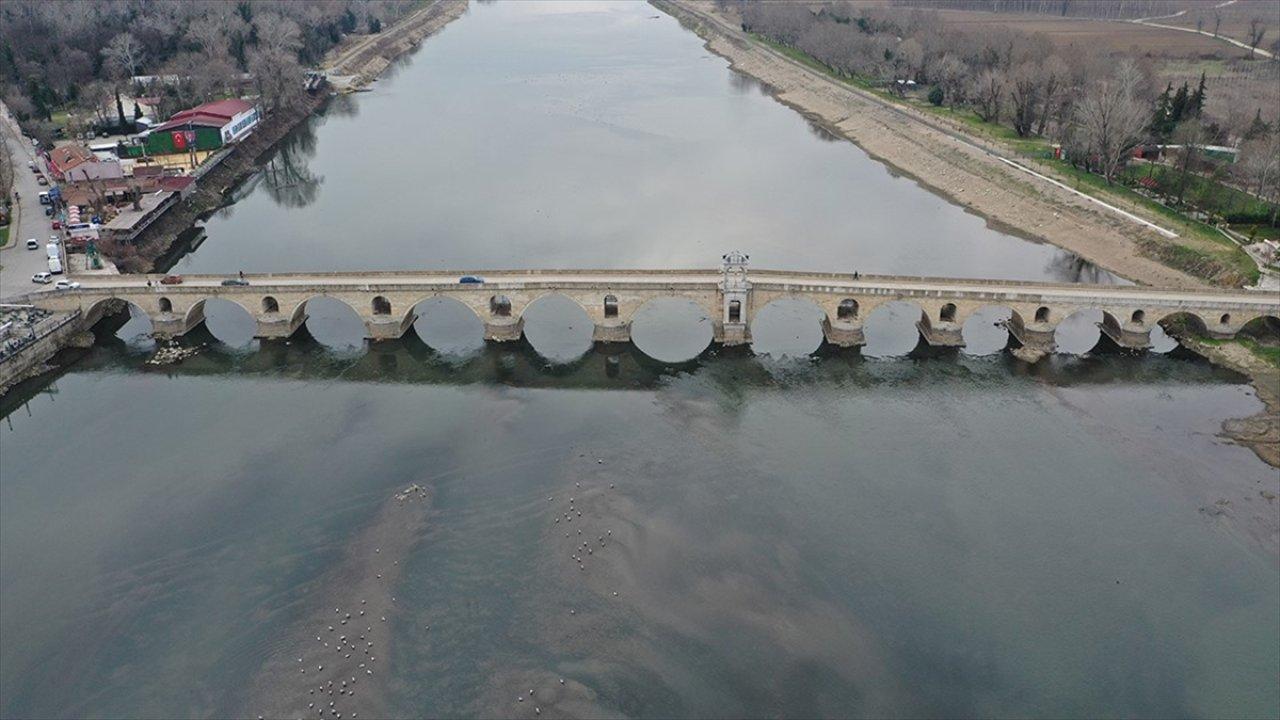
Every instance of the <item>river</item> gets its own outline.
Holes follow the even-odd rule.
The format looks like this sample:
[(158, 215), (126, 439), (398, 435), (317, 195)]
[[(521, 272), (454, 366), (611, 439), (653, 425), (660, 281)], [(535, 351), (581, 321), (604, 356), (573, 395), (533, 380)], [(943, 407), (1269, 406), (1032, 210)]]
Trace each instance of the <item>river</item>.
[[(307, 337), (259, 348), (245, 317), (211, 302), (205, 352), (175, 367), (150, 368), (146, 321), (131, 321), (59, 377), (19, 388), (0, 410), (0, 717), (205, 717), (316, 713), (333, 701), (344, 716), (624, 717), (719, 716), (1273, 716), (1280, 712), (1280, 588), (1275, 470), (1216, 436), (1220, 422), (1261, 408), (1242, 378), (1174, 351), (1140, 357), (1062, 354), (1029, 369), (1003, 354), (998, 307), (966, 324), (966, 351), (934, 358), (918, 351), (909, 305), (871, 315), (865, 353), (811, 353), (821, 339), (812, 307), (787, 302), (766, 308), (753, 330), (756, 352), (704, 350), (711, 331), (695, 309), (670, 302), (636, 320), (636, 347), (606, 352), (589, 347), (590, 323), (553, 297), (530, 308), (527, 344), (484, 346), (476, 319), (449, 303), (422, 307), (411, 336), (366, 350), (356, 318), (336, 303), (311, 306)], [(758, 266), (1094, 282), (1119, 280), (1061, 251), (1001, 232), (820, 131), (704, 50), (695, 35), (644, 3), (478, 3), (367, 93), (339, 99), (288, 138), (269, 167), (206, 224), (207, 240), (178, 263), (180, 273), (416, 267), (709, 267), (728, 249), (745, 249)], [(1084, 313), (1059, 334), (1063, 349), (1088, 351), (1098, 334)]]

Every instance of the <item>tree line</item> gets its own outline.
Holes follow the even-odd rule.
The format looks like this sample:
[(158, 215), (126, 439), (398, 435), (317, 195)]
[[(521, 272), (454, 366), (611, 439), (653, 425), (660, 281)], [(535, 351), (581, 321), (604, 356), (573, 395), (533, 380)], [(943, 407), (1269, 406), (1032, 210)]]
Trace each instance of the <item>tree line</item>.
[[(1258, 106), (1248, 127), (1228, 128), (1205, 112), (1205, 101), (1213, 86), (1203, 74), (1197, 85), (1168, 86), (1158, 95), (1152, 72), (1139, 58), (1061, 52), (1045, 35), (991, 25), (979, 31), (948, 28), (936, 11), (919, 7), (869, 6), (839, 1), (819, 4), (755, 2), (720, 0), (721, 7), (738, 12), (744, 30), (805, 53), (837, 74), (902, 94), (915, 91), (934, 105), (972, 112), (980, 121), (1007, 126), (1019, 137), (1043, 136), (1059, 143), (1068, 161), (1114, 182), (1139, 146), (1150, 143), (1185, 145), (1195, 148), (1217, 144), (1240, 144), (1241, 162), (1232, 171), (1236, 184), (1277, 202), (1277, 136), (1280, 132), (1280, 108)], [(1184, 176), (1205, 169), (1206, 154), (1194, 151), (1198, 156), (1182, 163)], [(1133, 3), (1130, 12), (1153, 10), (1156, 6)]]
[[(48, 2), (44, 0), (8, 0), (0, 5), (0, 96), (29, 132), (46, 142), (52, 139), (54, 113), (72, 111), (95, 129), (129, 131), (140, 112), (120, 101), (121, 93), (158, 97), (160, 120), (181, 109), (207, 101), (249, 92), (259, 95), (265, 110), (290, 106), (303, 95), (304, 68), (315, 64), (347, 34), (374, 32), (412, 10), (412, 0), (324, 0), (304, 3), (285, 0), (187, 0), (183, 2), (142, 2), (138, 0), (101, 0), (94, 2)], [(157, 79), (143, 87), (132, 78), (147, 75)]]

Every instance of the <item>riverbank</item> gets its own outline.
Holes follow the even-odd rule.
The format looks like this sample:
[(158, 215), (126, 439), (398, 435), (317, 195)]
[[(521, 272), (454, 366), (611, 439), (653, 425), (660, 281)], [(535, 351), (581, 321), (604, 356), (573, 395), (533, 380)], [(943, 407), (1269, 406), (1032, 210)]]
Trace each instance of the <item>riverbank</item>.
[(1280, 469), (1280, 367), (1257, 353), (1243, 341), (1222, 341), (1208, 340), (1188, 334), (1179, 334), (1178, 340), (1183, 346), (1204, 357), (1213, 363), (1239, 372), (1249, 377), (1258, 397), (1264, 404), (1264, 410), (1250, 417), (1225, 420), (1222, 429), (1223, 437), (1251, 449), (1265, 462)]
[[(172, 252), (182, 235), (198, 221), (224, 204), (226, 193), (253, 175), (280, 141), (291, 131), (325, 106), (330, 94), (322, 90), (305, 96), (298, 107), (276, 112), (269, 116), (215, 168), (201, 178), (194, 192), (141, 233), (133, 245), (128, 258), (110, 258), (126, 272), (161, 272), (176, 259)], [(397, 58), (416, 49), (422, 41), (465, 13), (468, 0), (435, 0), (378, 35), (361, 36), (333, 50), (324, 64), (328, 73), (343, 73), (355, 77), (346, 87), (359, 87), (371, 82)]]
[[(1050, 180), (1040, 178), (982, 148), (983, 139), (963, 137), (953, 129), (944, 130), (909, 107), (899, 106), (806, 65), (749, 36), (713, 3), (694, 0), (652, 0), (653, 5), (673, 16), (705, 40), (706, 48), (729, 61), (732, 68), (765, 83), (778, 100), (835, 134), (855, 143), (872, 157), (969, 210), (1020, 235), (1066, 249), (1110, 271), (1143, 284), (1173, 287), (1198, 287), (1208, 283), (1192, 272), (1217, 278), (1220, 274), (1211, 268), (1171, 267), (1171, 257), (1180, 256), (1162, 233)], [(1179, 238), (1178, 247), (1195, 244), (1197, 238)]]

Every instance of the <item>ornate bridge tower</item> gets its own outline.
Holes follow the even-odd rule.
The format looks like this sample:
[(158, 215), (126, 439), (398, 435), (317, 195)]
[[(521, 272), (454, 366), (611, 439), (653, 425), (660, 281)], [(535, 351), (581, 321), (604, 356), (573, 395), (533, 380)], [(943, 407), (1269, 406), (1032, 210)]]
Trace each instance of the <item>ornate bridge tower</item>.
[(748, 278), (748, 266), (749, 256), (737, 251), (722, 255), (722, 266), (723, 278), (719, 286), (722, 303), (721, 316), (715, 327), (714, 340), (726, 346), (742, 345), (750, 342), (751, 283)]

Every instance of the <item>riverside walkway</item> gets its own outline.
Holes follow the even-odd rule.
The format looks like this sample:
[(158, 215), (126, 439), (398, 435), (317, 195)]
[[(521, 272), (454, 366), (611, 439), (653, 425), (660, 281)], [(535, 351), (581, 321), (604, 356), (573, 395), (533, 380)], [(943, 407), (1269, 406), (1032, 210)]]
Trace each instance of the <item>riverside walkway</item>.
[[(348, 304), (365, 324), (367, 337), (374, 341), (399, 338), (413, 325), (418, 304), (436, 297), (453, 298), (473, 311), (484, 324), (486, 339), (499, 342), (517, 340), (523, 335), (523, 311), (543, 295), (561, 295), (579, 304), (594, 323), (594, 340), (605, 343), (629, 341), (632, 320), (643, 305), (659, 298), (684, 298), (702, 308), (714, 325), (714, 341), (728, 346), (749, 343), (752, 318), (769, 303), (785, 297), (809, 301), (823, 311), (822, 325), (826, 342), (845, 348), (863, 345), (863, 320), (876, 308), (888, 302), (912, 302), (921, 310), (917, 327), (924, 340), (937, 347), (963, 347), (963, 322), (981, 307), (998, 306), (1012, 310), (1007, 326), (1014, 347), (1033, 357), (1054, 350), (1054, 330), (1061, 321), (1079, 310), (1102, 310), (1102, 332), (1122, 348), (1147, 348), (1152, 326), (1177, 317), (1208, 337), (1228, 338), (1259, 317), (1280, 317), (1280, 298), (1274, 294), (1219, 289), (1199, 291), (1139, 287), (843, 274), (749, 269), (747, 256), (732, 252), (722, 257), (721, 268), (704, 270), (522, 270), (253, 274), (244, 276), (247, 285), (224, 285), (225, 275), (186, 276), (180, 285), (160, 285), (159, 276), (129, 275), (83, 278), (78, 290), (29, 293), (23, 301), (52, 311), (79, 311), (89, 324), (123, 301), (133, 304), (148, 316), (158, 337), (177, 337), (203, 323), (205, 301), (216, 298), (237, 304), (257, 320), (258, 338), (288, 338), (307, 322), (307, 303), (318, 296), (336, 299)], [(467, 274), (484, 282), (460, 283)]]

